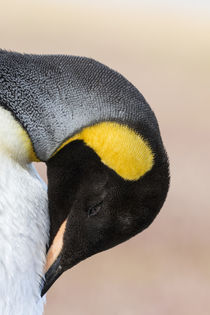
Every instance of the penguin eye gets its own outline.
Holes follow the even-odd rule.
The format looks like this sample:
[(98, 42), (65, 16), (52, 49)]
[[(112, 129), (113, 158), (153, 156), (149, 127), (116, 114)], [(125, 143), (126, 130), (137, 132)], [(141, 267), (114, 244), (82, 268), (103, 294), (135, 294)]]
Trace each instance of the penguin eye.
[(103, 202), (102, 201), (100, 202), (92, 207), (91, 206), (88, 210), (88, 217), (96, 215), (100, 210), (101, 208), (101, 206)]

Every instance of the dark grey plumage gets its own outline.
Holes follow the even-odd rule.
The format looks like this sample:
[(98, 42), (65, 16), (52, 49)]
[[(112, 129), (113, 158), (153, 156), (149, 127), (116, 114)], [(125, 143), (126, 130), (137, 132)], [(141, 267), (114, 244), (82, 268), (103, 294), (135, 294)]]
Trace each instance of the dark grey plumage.
[(140, 92), (126, 79), (122, 75), (102, 64), (92, 59), (82, 57), (58, 55), (32, 55), (9, 52), (0, 50), (0, 105), (11, 111), (16, 118), (23, 126), (27, 131), (33, 143), (34, 148), (37, 155), (41, 160), (46, 161), (63, 141), (82, 128), (93, 123), (101, 121), (127, 121), (135, 126), (136, 123), (140, 124), (150, 130), (150, 132), (155, 134), (156, 143), (161, 143), (157, 121), (151, 109)]

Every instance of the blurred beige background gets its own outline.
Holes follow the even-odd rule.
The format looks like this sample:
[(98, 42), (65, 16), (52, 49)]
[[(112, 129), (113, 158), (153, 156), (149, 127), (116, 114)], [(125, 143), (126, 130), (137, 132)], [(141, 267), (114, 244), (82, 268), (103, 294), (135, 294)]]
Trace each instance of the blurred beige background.
[[(40, 53), (61, 53), (88, 56), (103, 62), (126, 76), (144, 95), (155, 112), (159, 121), (163, 139), (169, 155), (171, 166), (171, 186), (167, 201), (159, 215), (151, 227), (135, 238), (113, 249), (88, 259), (64, 274), (56, 283), (48, 294), (45, 315), (108, 315), (206, 315), (210, 314), (210, 192), (209, 188), (210, 170), (210, 39), (210, 3), (206, 1), (162, 1), (131, 1), (121, 0), (77, 1), (1, 0), (0, 19), (0, 30), (1, 48), (23, 52)], [(45, 176), (43, 165), (37, 165), (40, 172)]]

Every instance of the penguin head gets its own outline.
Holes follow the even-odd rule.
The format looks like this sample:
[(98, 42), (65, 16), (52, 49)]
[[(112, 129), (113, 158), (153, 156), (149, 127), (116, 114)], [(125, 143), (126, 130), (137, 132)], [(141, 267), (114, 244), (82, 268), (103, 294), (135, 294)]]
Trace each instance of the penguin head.
[[(47, 257), (45, 284), (42, 291), (43, 296), (51, 286), (62, 273), (88, 257), (113, 247), (129, 239), (149, 226), (160, 210), (166, 197), (169, 182), (167, 157), (161, 164), (150, 149), (142, 154), (143, 147), (139, 148), (142, 156), (137, 159), (146, 170), (138, 179), (127, 179), (128, 175), (135, 178), (136, 174), (133, 169), (135, 161), (130, 161), (131, 165), (125, 165), (126, 170), (123, 176), (118, 161), (123, 159), (123, 155), (128, 154), (131, 159), (130, 152), (125, 152), (124, 144), (116, 142), (116, 137), (112, 137), (114, 145), (111, 151), (115, 150), (116, 160), (111, 168), (108, 162), (107, 151), (102, 153), (93, 145), (88, 145), (87, 138), (75, 137), (47, 162), (49, 210), (51, 224), (50, 231), (50, 244)], [(108, 135), (104, 134), (105, 140), (110, 141)], [(103, 147), (108, 145), (103, 141)], [(147, 154), (151, 154), (150, 159)], [(111, 152), (113, 161), (113, 152)]]
[(47, 161), (49, 214), (50, 218), (50, 240), (46, 268), (46, 282), (42, 291), (42, 296), (63, 272), (92, 255), (112, 247), (130, 238), (150, 225), (162, 206), (167, 194), (169, 184), (168, 163), (167, 156), (162, 143), (156, 118), (143, 96), (130, 82), (117, 72), (92, 59), (74, 56), (47, 56), (22, 54), (0, 51), (0, 65), (1, 81), (0, 96), (1, 106), (10, 111), (24, 129), (23, 137), (28, 161)]

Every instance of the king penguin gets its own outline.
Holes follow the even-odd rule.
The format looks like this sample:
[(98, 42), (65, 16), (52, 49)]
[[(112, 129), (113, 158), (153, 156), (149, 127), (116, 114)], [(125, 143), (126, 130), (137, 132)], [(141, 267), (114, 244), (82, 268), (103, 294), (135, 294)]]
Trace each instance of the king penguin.
[[(95, 254), (113, 247), (127, 240), (148, 227), (158, 214), (166, 198), (169, 186), (169, 161), (161, 137), (157, 120), (152, 110), (143, 96), (130, 82), (119, 73), (92, 59), (83, 57), (60, 55), (36, 55), (2, 51), (0, 53), (0, 117), (7, 117), (9, 124), (13, 126), (14, 139), (5, 145), (6, 157), (15, 156), (15, 160), (28, 175), (28, 182), (36, 181), (36, 195), (28, 189), (24, 200), (34, 204), (35, 212), (31, 224), (37, 225), (36, 238), (32, 241), (40, 246), (40, 256), (38, 254), (29, 262), (34, 265), (41, 261), (39, 269), (39, 279), (32, 279), (37, 290), (45, 271), (45, 282), (42, 288), (41, 296), (43, 296), (61, 274), (78, 263)], [(33, 161), (43, 161), (47, 164), (48, 187), (47, 193), (48, 205), (46, 206), (46, 198), (43, 185), (31, 165)], [(48, 247), (47, 258), (44, 271), (44, 245)], [(1, 136), (10, 131), (6, 126)], [(20, 187), (16, 186), (13, 190), (18, 194)], [(20, 240), (22, 236), (17, 233), (16, 238)], [(30, 239), (30, 233), (23, 236)], [(22, 252), (22, 260), (27, 259)], [(23, 272), (31, 272), (28, 268)], [(28, 225), (23, 219), (22, 224)], [(36, 209), (40, 207), (40, 212)]]

